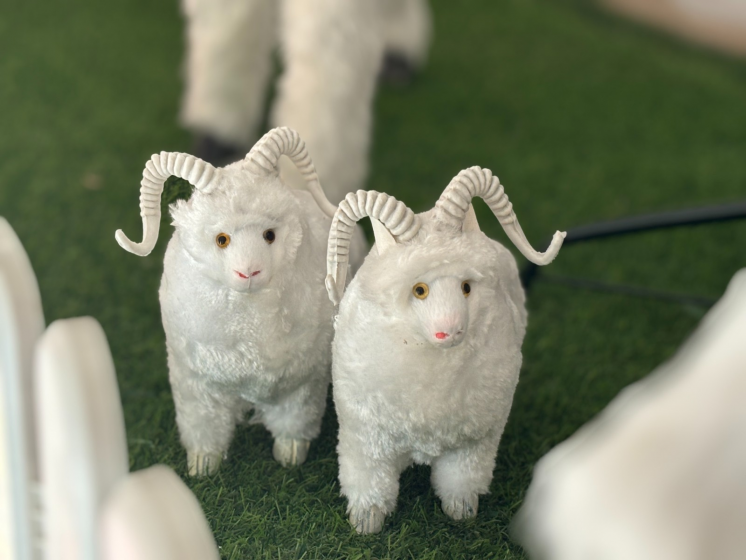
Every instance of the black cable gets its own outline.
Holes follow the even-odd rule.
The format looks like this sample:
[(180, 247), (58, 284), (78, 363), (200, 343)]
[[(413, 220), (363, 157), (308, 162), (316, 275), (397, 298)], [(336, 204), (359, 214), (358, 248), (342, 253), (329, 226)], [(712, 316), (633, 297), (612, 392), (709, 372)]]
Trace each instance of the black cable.
[[(746, 201), (699, 208), (693, 208), (631, 217), (576, 227), (568, 230), (563, 246), (574, 243), (607, 237), (681, 226), (688, 226), (746, 218)], [(591, 289), (672, 300), (710, 306), (713, 302), (710, 298), (661, 292), (644, 288), (604, 283), (592, 280), (574, 279), (558, 276), (553, 276), (546, 279), (562, 283)], [(524, 288), (528, 290), (538, 275), (539, 267), (529, 261), (520, 274)], [(547, 248), (551, 239), (543, 245)]]
[(717, 300), (710, 297), (662, 291), (642, 287), (619, 284), (609, 283), (594, 280), (551, 274), (542, 275), (542, 280), (547, 282), (575, 287), (588, 290), (626, 295), (675, 302), (687, 305), (691, 305), (699, 307), (710, 308)]

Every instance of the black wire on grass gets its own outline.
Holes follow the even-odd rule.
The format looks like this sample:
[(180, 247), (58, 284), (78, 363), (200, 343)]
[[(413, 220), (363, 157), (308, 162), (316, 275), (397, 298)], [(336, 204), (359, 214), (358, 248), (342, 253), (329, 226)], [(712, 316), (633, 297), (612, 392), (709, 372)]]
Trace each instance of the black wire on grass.
[[(746, 218), (746, 201), (734, 203), (636, 216), (576, 227), (568, 230), (563, 246), (589, 240), (681, 226), (690, 226)], [(715, 303), (714, 299), (703, 296), (674, 293), (633, 286), (614, 284), (592, 280), (554, 275), (541, 275), (546, 281), (563, 284), (580, 288), (677, 302), (705, 307), (710, 307)], [(539, 266), (529, 262), (522, 270), (520, 276), (525, 289), (529, 290), (531, 285), (539, 276)], [(543, 247), (550, 246), (548, 240)]]

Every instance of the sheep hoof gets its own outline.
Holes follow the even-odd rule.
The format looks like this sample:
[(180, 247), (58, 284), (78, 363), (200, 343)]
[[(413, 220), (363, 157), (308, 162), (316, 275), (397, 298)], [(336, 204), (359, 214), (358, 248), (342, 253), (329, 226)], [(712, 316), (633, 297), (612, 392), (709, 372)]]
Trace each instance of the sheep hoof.
[(386, 52), (380, 70), (379, 79), (389, 85), (397, 87), (405, 87), (410, 85), (414, 80), (417, 70), (414, 63), (408, 59), (405, 55), (397, 52)]
[(349, 519), (351, 524), (359, 534), (370, 534), (379, 533), (383, 527), (385, 515), (378, 506), (374, 505), (367, 509), (354, 507), (350, 510)]
[(469, 496), (461, 498), (458, 497), (453, 499), (442, 502), (442, 509), (444, 513), (453, 519), (459, 521), (473, 518), (477, 515), (479, 499), (477, 494), (473, 494)]
[(216, 473), (222, 461), (222, 454), (210, 453), (187, 452), (188, 474), (193, 477), (200, 477), (208, 475), (212, 475)]
[(304, 463), (307, 457), (310, 446), (310, 441), (306, 440), (287, 438), (276, 438), (273, 447), (273, 458), (284, 467), (298, 466)]

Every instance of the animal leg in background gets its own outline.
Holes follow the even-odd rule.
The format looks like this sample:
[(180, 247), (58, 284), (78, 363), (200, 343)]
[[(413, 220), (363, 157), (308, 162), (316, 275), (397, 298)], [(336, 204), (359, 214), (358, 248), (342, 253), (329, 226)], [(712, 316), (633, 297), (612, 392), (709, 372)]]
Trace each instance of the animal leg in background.
[(330, 201), (335, 205), (349, 192), (362, 188), (368, 169), (368, 153), (371, 135), (372, 105), (383, 52), (383, 42), (380, 30), (380, 8), (377, 0), (284, 0), (280, 19), (280, 41), (285, 70), (278, 84), (278, 95), (271, 113), (272, 126), (289, 126), (298, 131), (305, 141)]
[[(272, 50), (276, 44), (276, 0), (182, 0), (182, 6), (187, 22), (186, 86), (181, 109), (181, 121), (184, 126), (225, 146), (243, 150), (252, 144), (262, 118), (263, 104), (272, 68)], [(210, 154), (200, 153), (202, 159), (210, 159)]]
[(407, 66), (410, 73), (414, 70), (420, 68), (425, 64), (427, 57), (432, 35), (432, 14), (427, 0), (380, 0), (383, 21), (382, 26), (386, 57), (385, 65), (402, 64)]
[(257, 403), (255, 407), (258, 414), (258, 418), (270, 432), (274, 438), (273, 453), (274, 458), (284, 467), (300, 465), (305, 462), (310, 445), (310, 441), (319, 435), (322, 419), (325, 409), (328, 384), (320, 381), (315, 384), (306, 384), (274, 404)]
[(230, 445), (240, 407), (239, 398), (221, 394), (219, 399), (208, 393), (195, 382), (198, 375), (179, 362), (169, 351), (168, 361), (172, 391), (176, 410), (176, 419), (181, 441), (187, 452), (188, 472), (190, 476), (201, 476), (215, 474)]
[(471, 445), (447, 452), (435, 459), (432, 466), (431, 483), (436, 493), (441, 500), (442, 509), (447, 515), (455, 520), (467, 519), (477, 516), (479, 495), (487, 493), (492, 479), (499, 437), (490, 436)]

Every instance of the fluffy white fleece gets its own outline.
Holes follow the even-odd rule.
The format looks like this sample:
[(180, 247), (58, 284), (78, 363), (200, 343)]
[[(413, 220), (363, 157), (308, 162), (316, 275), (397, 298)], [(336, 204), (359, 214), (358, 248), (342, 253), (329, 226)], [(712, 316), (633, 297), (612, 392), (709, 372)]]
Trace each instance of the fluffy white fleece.
[[(179, 201), (170, 207), (176, 228), (166, 252), (160, 295), (163, 322), (167, 339), (169, 370), (181, 440), (187, 451), (191, 474), (212, 473), (228, 449), (236, 423), (253, 405), (256, 421), (262, 422), (274, 436), (277, 456), (277, 440), (307, 442), (318, 436), (329, 380), (333, 310), (324, 288), (326, 236), (331, 222), (306, 191), (290, 190), (277, 176), (259, 178), (245, 171), (240, 162), (224, 168), (213, 193), (206, 195), (196, 191), (189, 201)], [(214, 241), (220, 232), (230, 235), (230, 245), (222, 250)], [(275, 241), (267, 244), (262, 233), (271, 228), (275, 234)], [(297, 459), (277, 457), (282, 462), (302, 462), (304, 455)]]
[(285, 70), (277, 86), (277, 95), (270, 117), (272, 126), (288, 126), (298, 131), (304, 139), (324, 184), (329, 200), (336, 204), (348, 192), (361, 188), (367, 176), (373, 101), (377, 77), (385, 46), (421, 64), (425, 58), (430, 36), (430, 18), (427, 3), (422, 0), (182, 0), (187, 22), (186, 84), (180, 120), (188, 128), (209, 134), (226, 143), (247, 147), (254, 141), (262, 114), (271, 68), (272, 50), (279, 45)]
[[(476, 515), (479, 495), (488, 492), (500, 438), (507, 420), (522, 361), (521, 346), (528, 321), (516, 261), (508, 250), (476, 229), (460, 232), (433, 221), (431, 212), (420, 215), (423, 225), (416, 237), (405, 245), (388, 241), (382, 255), (377, 253), (382, 244), (377, 230), (377, 243), (349, 286), (340, 305), (333, 348), (333, 391), (340, 427), (338, 445), (342, 494), (347, 497), (351, 523), (361, 532), (380, 531), (384, 516), (395, 508), (401, 471), (414, 462), (432, 465), (432, 483), (446, 513), (457, 520)], [(412, 287), (419, 283), (427, 284), (430, 294), (423, 300), (415, 298)], [(469, 282), (470, 292), (466, 298), (461, 283)]]

